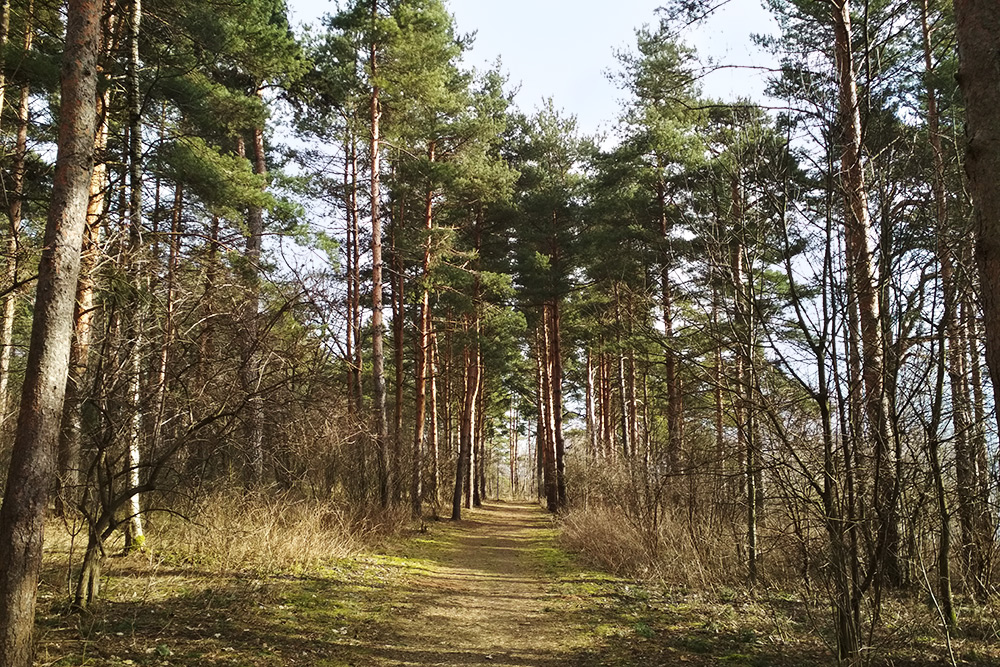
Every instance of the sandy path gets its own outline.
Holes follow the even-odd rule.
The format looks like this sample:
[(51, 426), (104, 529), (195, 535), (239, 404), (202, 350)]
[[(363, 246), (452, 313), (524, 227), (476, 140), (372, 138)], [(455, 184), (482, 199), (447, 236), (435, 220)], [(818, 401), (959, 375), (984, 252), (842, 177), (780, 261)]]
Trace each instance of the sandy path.
[(553, 532), (547, 516), (535, 505), (494, 504), (468, 514), (469, 518), (460, 523), (430, 526), (435, 539), (444, 545), (431, 565), (415, 579), (393, 624), (398, 634), (392, 643), (373, 650), (379, 665), (476, 665), (556, 667), (571, 664), (573, 653), (582, 647), (581, 631), (573, 626), (571, 607), (552, 590), (550, 579), (546, 578), (539, 556), (540, 550), (551, 545)]

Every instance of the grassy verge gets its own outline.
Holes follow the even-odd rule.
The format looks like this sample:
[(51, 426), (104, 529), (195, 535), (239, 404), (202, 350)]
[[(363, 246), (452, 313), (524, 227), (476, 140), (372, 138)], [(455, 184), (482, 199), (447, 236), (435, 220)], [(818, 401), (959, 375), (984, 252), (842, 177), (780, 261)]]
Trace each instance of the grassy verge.
[[(740, 665), (750, 667), (818, 667), (834, 664), (832, 613), (820, 590), (801, 591), (791, 587), (761, 586), (752, 594), (738, 586), (723, 584), (724, 575), (709, 570), (684, 540), (662, 544), (661, 562), (651, 562), (633, 535), (631, 549), (626, 530), (605, 525), (610, 522), (598, 515), (596, 529), (593, 517), (570, 517), (561, 536), (562, 544), (577, 555), (557, 583), (563, 595), (578, 599), (595, 637), (593, 652), (580, 658), (583, 665), (622, 666), (690, 664), (695, 665)], [(959, 632), (950, 638), (951, 650), (931, 600), (887, 596), (883, 602), (880, 631), (866, 640), (870, 648), (864, 659), (869, 666), (918, 667), (953, 664), (964, 665), (1000, 665), (1000, 606), (995, 602), (961, 609)], [(629, 573), (618, 577), (587, 569), (584, 563)]]
[[(262, 536), (254, 538), (268, 558), (258, 558), (250, 544), (212, 546), (203, 535), (196, 554), (180, 546), (107, 560), (103, 600), (86, 613), (70, 612), (67, 605), (66, 551), (57, 544), (49, 550), (39, 599), (39, 664), (69, 666), (168, 665), (302, 666), (329, 667), (375, 664), (378, 648), (394, 642), (394, 619), (415, 614), (413, 592), (420, 587), (420, 576), (450, 562), (463, 538), (491, 531), (474, 519), (460, 523), (430, 522), (428, 532), (403, 531), (377, 549), (353, 541), (350, 553), (322, 554), (334, 544), (346, 543), (333, 533), (344, 527), (318, 528), (312, 518), (313, 542), (328, 545), (304, 557), (300, 549), (284, 553)], [(556, 527), (532, 527), (518, 563), (539, 577), (547, 600), (545, 612), (554, 614), (564, 631), (582, 639), (564, 664), (582, 667), (622, 667), (656, 665), (819, 666), (833, 664), (827, 644), (829, 614), (820, 600), (774, 591), (747, 592), (737, 588), (703, 588), (659, 580), (614, 576), (589, 565), (585, 558), (558, 545)], [(883, 618), (886, 632), (875, 639), (871, 665), (912, 666), (948, 664), (946, 647), (931, 610), (923, 600), (887, 602)], [(952, 642), (958, 665), (1000, 665), (996, 604), (973, 618), (967, 609), (962, 619), (963, 635)], [(307, 529), (286, 516), (264, 533), (301, 532)], [(250, 541), (253, 526), (232, 524), (229, 533)]]
[[(55, 666), (182, 665), (228, 665), (253, 666), (308, 665), (322, 667), (363, 664), (366, 648), (383, 640), (391, 626), (388, 622), (414, 569), (404, 562), (370, 553), (373, 546), (398, 533), (402, 523), (395, 517), (348, 518), (319, 503), (216, 498), (209, 508), (193, 508), (190, 522), (162, 518), (150, 528), (149, 551), (105, 559), (102, 598), (84, 613), (68, 609), (73, 568), (81, 556), (80, 540), (66, 524), (51, 526), (39, 596), (38, 627), (38, 664)], [(109, 544), (108, 554), (121, 553), (120, 544)]]

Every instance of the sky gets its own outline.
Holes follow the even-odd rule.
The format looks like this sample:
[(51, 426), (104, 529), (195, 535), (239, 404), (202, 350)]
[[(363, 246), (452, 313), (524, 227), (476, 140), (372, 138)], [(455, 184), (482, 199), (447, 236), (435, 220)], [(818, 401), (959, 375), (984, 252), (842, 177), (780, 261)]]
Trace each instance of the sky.
[[(476, 33), (473, 48), (464, 58), (467, 66), (483, 70), (500, 58), (503, 71), (509, 76), (509, 86), (521, 86), (515, 101), (522, 110), (530, 112), (551, 96), (556, 107), (577, 116), (580, 130), (587, 134), (609, 130), (620, 111), (622, 95), (606, 75), (617, 70), (616, 51), (634, 49), (636, 28), (657, 23), (655, 10), (664, 0), (453, 0), (446, 0), (460, 34)], [(751, 44), (750, 34), (771, 32), (775, 27), (758, 0), (729, 0), (706, 25), (683, 36), (684, 41), (695, 47), (699, 54), (723, 65), (741, 65), (740, 69), (723, 69), (703, 80), (703, 93), (722, 100), (743, 96), (762, 100), (763, 80), (756, 70), (743, 67), (768, 67), (772, 61)], [(315, 23), (319, 17), (334, 10), (332, 0), (288, 0), (293, 24)]]

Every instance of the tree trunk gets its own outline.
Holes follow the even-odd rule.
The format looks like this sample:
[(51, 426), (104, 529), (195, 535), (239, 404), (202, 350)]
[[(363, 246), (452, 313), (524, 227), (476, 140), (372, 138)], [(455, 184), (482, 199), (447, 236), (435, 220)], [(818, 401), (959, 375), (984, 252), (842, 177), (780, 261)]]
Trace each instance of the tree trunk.
[(519, 417), (512, 395), (511, 399), (509, 423), (508, 427), (509, 435), (509, 466), (511, 496), (512, 500), (518, 498), (518, 466), (519, 432), (518, 427)]
[[(961, 285), (957, 284), (954, 257), (952, 252), (946, 190), (944, 157), (936, 93), (930, 82), (933, 71), (933, 64), (928, 0), (923, 0), (921, 8), (921, 24), (924, 55), (928, 135), (932, 149), (933, 165), (932, 189), (934, 197), (938, 239), (937, 243), (945, 310), (942, 325), (947, 327), (947, 363), (952, 405), (959, 515), (966, 566), (978, 595), (986, 592), (976, 566), (983, 560), (975, 555), (980, 541), (977, 535), (974, 504), (975, 486), (973, 479), (974, 458), (970, 449), (971, 421), (967, 376), (965, 367), (966, 351), (962, 329), (964, 323), (959, 315)], [(939, 573), (942, 602), (950, 628), (956, 621), (951, 599), (951, 586), (948, 560), (951, 541), (951, 529), (946, 504), (936, 424), (931, 433), (931, 459), (942, 522), (942, 533), (940, 542)], [(943, 344), (940, 352), (946, 352)]]
[(667, 386), (667, 423), (668, 427), (667, 462), (669, 472), (673, 473), (677, 471), (682, 444), (682, 422), (683, 416), (677, 358), (673, 333), (673, 299), (670, 278), (671, 259), (670, 244), (670, 227), (667, 214), (666, 189), (663, 178), (662, 167), (658, 165), (659, 177), (657, 181), (657, 197), (659, 212), (661, 241), (660, 258), (660, 296), (664, 327), (665, 355), (665, 379)]
[(563, 401), (562, 397), (563, 369), (561, 357), (561, 322), (558, 297), (549, 305), (549, 360), (551, 368), (550, 380), (551, 384), (553, 438), (556, 472), (557, 497), (559, 508), (567, 506), (565, 471), (565, 444), (563, 430)]
[(870, 219), (862, 160), (862, 130), (852, 46), (852, 32), (849, 0), (834, 0), (834, 28), (839, 97), (839, 128), (841, 135), (841, 180), (845, 201), (844, 234), (846, 246), (846, 262), (857, 301), (863, 362), (864, 408), (874, 448), (875, 470), (873, 508), (876, 520), (879, 579), (897, 586), (902, 581), (902, 571), (899, 561), (899, 537), (897, 499), (897, 462), (894, 431), (883, 378), (884, 357), (879, 294), (872, 265), (872, 254), (869, 242)]
[[(452, 520), (460, 520), (463, 495), (470, 496), (466, 489), (472, 484), (468, 474), (471, 470), (475, 422), (475, 412), (479, 387), (479, 365), (478, 342), (471, 342), (466, 344), (464, 352), (465, 388), (460, 426), (459, 453), (456, 468), (456, 481), (453, 497)], [(474, 322), (467, 321), (466, 327), (469, 334), (478, 338), (478, 320), (473, 316), (469, 316)]]
[[(243, 346), (240, 370), (240, 381), (247, 400), (245, 466), (245, 479), (249, 486), (258, 487), (263, 483), (264, 469), (264, 402), (261, 393), (261, 343), (258, 319), (260, 303), (261, 258), (264, 227), (264, 211), (260, 205), (252, 205), (247, 210), (247, 236), (244, 254), (247, 263), (246, 288), (246, 300), (242, 307)], [(250, 132), (252, 144), (251, 164), (255, 174), (262, 176), (267, 174), (263, 127), (254, 127)]]
[[(390, 501), (389, 466), (389, 446), (387, 428), (386, 391), (384, 364), (383, 268), (382, 247), (382, 227), (380, 215), (381, 138), (380, 131), (380, 89), (376, 82), (378, 74), (378, 43), (373, 39), (370, 48), (371, 97), (370, 102), (370, 200), (372, 237), (371, 241), (372, 263), (372, 370), (375, 428), (375, 445), (380, 506), (387, 507)], [(373, 30), (378, 18), (378, 0), (372, 0), (371, 15)]]
[(392, 261), (392, 274), (390, 280), (392, 287), (392, 297), (394, 365), (395, 372), (391, 466), (391, 481), (393, 502), (397, 504), (401, 502), (403, 484), (402, 463), (403, 399), (405, 331), (404, 315), (405, 309), (405, 279), (402, 255), (397, 243), (397, 236), (405, 214), (400, 203), (399, 217), (391, 224), (390, 241), (391, 245), (390, 254)]
[(595, 391), (595, 371), (592, 350), (589, 344), (586, 351), (585, 404), (586, 454), (589, 461), (598, 457), (598, 431), (596, 414)]
[[(487, 460), (484, 433), (485, 397), (485, 375), (480, 367), (479, 376), (479, 388), (477, 394), (477, 405), (475, 415), (475, 435), (474, 440), (476, 453), (475, 460), (475, 473), (473, 483), (473, 507), (481, 507), (486, 498), (486, 476)], [(478, 357), (481, 365), (482, 357), (480, 353)]]
[[(138, 487), (141, 458), (141, 440), (144, 411), (142, 385), (142, 358), (145, 339), (142, 295), (147, 280), (145, 263), (141, 255), (143, 224), (142, 198), (143, 176), (142, 141), (142, 102), (139, 87), (139, 40), (142, 10), (141, 0), (131, 0), (128, 39), (130, 55), (127, 67), (128, 136), (129, 196), (128, 207), (130, 238), (127, 260), (132, 277), (135, 300), (128, 315), (131, 342), (129, 385), (130, 414), (129, 418), (127, 479), (132, 487)], [(145, 541), (139, 495), (130, 497), (126, 550), (143, 549)]]
[[(1000, 170), (1000, 51), (997, 47), (997, 36), (1000, 32), (1000, 5), (994, 0), (954, 0), (960, 65), (958, 79), (966, 107), (966, 170), (975, 211), (977, 261), (980, 275), (983, 318), (986, 330), (986, 357), (993, 385), (994, 403), (1000, 405), (1000, 183), (995, 179)], [(1000, 410), (996, 410), (996, 418), (1000, 426)]]
[[(9, 41), (11, 6), (10, 0), (4, 0), (0, 6), (0, 51), (6, 51)], [(0, 118), (4, 108), (6, 97), (7, 82), (5, 71), (0, 71)]]
[(86, 223), (96, 124), (97, 63), (102, 3), (91, 0), (69, 0), (62, 71), (56, 168), (39, 272), (31, 338), (16, 433), (0, 517), (0, 664), (9, 667), (30, 667), (33, 656), (32, 632), (47, 499), (56, 473), (56, 448), (67, 375), (72, 332), (74, 302), (83, 236)]
[(429, 340), (429, 361), (427, 368), (429, 372), (430, 396), (429, 408), (430, 412), (430, 421), (429, 425), (430, 439), (429, 451), (430, 457), (429, 486), (429, 495), (433, 504), (434, 517), (438, 516), (440, 501), (440, 477), (439, 426), (438, 414), (439, 414), (437, 361), (438, 355), (436, 338), (431, 321)]
[(543, 309), (539, 332), (536, 336), (538, 348), (538, 361), (542, 403), (539, 410), (543, 416), (542, 427), (542, 435), (539, 439), (542, 469), (542, 478), (547, 509), (551, 512), (559, 511), (558, 479), (555, 438), (556, 424), (554, 416), (555, 411), (553, 394), (554, 384), (552, 377), (553, 369), (548, 309), (547, 304)]
[[(21, 86), (17, 115), (17, 128), (13, 161), (11, 168), (11, 177), (8, 212), (9, 222), (7, 245), (7, 263), (5, 282), (11, 292), (4, 297), (2, 317), (0, 321), (0, 425), (6, 421), (9, 403), (9, 381), (11, 361), (13, 354), (13, 330), (15, 322), (16, 306), (21, 291), (18, 287), (20, 260), (20, 244), (27, 149), (28, 129), (30, 117), (30, 85)], [(31, 50), (33, 39), (33, 3), (29, 0), (23, 45), (25, 53)], [(9, 0), (5, 0), (0, 21), (0, 32), (4, 33), (2, 42), (6, 44), (10, 9)], [(0, 72), (0, 112), (2, 112), (6, 84)]]
[(957, 617), (952, 592), (950, 562), (952, 538), (951, 525), (951, 516), (948, 505), (941, 460), (939, 431), (940, 427), (943, 400), (945, 368), (944, 350), (945, 342), (954, 312), (947, 306), (938, 338), (937, 371), (931, 417), (928, 429), (929, 457), (935, 491), (940, 529), (937, 564), (938, 600), (941, 614), (948, 630), (954, 630), (957, 624)]
[[(411, 476), (411, 500), (413, 516), (419, 516), (421, 512), (422, 477), (426, 407), (428, 360), (430, 353), (430, 295), (429, 286), (432, 244), (434, 191), (432, 187), (428, 187), (425, 198), (424, 225), (425, 235), (421, 272), (421, 298), (418, 316), (415, 379), (415, 421)], [(435, 147), (432, 141), (428, 148), (428, 160), (433, 163), (435, 156)]]

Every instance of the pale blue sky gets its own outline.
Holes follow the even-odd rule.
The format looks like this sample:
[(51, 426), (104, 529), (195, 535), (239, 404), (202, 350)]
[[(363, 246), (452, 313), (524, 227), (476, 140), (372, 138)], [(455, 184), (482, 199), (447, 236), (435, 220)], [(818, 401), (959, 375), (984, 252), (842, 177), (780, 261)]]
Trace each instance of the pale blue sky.
[[(530, 111), (551, 95), (557, 107), (577, 115), (581, 131), (591, 133), (609, 125), (619, 112), (619, 94), (605, 73), (618, 67), (614, 51), (633, 47), (635, 29), (645, 24), (656, 24), (655, 10), (663, 0), (617, 0), (610, 2), (587, 0), (447, 0), (459, 33), (477, 32), (474, 47), (466, 57), (467, 64), (482, 70), (499, 56), (512, 84), (522, 85), (516, 101), (523, 110)], [(685, 41), (696, 47), (699, 53), (727, 65), (767, 66), (770, 61), (750, 44), (750, 34), (772, 31), (772, 22), (758, 0), (730, 0), (707, 25), (685, 36)], [(715, 97), (760, 96), (763, 88), (760, 76), (750, 69), (733, 69), (715, 73), (704, 82), (704, 92)], [(294, 23), (315, 22), (318, 17), (334, 10), (331, 0), (288, 0)]]

